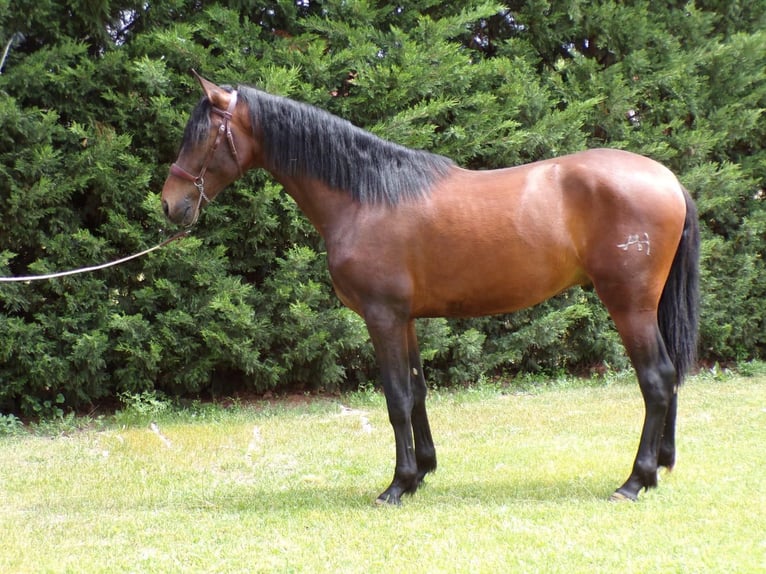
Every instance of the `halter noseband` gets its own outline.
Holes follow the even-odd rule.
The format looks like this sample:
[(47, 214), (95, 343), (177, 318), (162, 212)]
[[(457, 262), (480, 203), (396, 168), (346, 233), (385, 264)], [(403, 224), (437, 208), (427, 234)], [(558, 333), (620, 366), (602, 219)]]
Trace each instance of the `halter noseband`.
[(171, 164), (170, 174), (193, 183), (199, 192), (199, 198), (197, 204), (197, 215), (199, 211), (203, 198), (208, 204), (211, 201), (205, 193), (204, 186), (204, 177), (214, 154), (219, 146), (225, 134), (234, 160), (238, 168), (240, 177), (244, 175), (239, 159), (230, 124), (237, 101), (237, 91), (233, 90), (230, 94), (231, 98), (227, 109), (225, 110), (212, 106), (212, 112), (222, 117), (223, 119), (220, 125), (214, 142), (208, 151), (198, 175), (194, 175), (187, 171), (176, 163)]

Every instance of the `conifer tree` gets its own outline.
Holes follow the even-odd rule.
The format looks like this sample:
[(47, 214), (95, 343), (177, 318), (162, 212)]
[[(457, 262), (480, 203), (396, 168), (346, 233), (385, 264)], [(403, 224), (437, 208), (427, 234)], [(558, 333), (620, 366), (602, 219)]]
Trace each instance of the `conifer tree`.
[[(660, 160), (676, 172), (698, 201), (703, 228), (703, 275), (702, 358), (711, 361), (741, 361), (766, 357), (766, 267), (762, 258), (766, 241), (766, 0), (680, 2), (553, 0), (445, 3), (428, 0), (395, 4), (366, 1), (263, 0), (250, 2), (195, 0), (0, 3), (0, 275), (26, 275), (98, 263), (146, 248), (169, 234), (156, 195), (175, 155), (188, 114), (201, 95), (188, 70), (195, 68), (220, 84), (246, 83), (326, 109), (382, 137), (449, 156), (464, 167), (489, 170), (599, 146), (629, 149)], [(302, 386), (306, 388), (351, 387), (375, 378), (374, 360), (362, 321), (339, 304), (332, 293), (319, 237), (289, 198), (263, 172), (250, 172), (209, 205), (191, 237), (122, 267), (47, 282), (0, 284), (0, 410), (47, 416), (122, 392), (220, 393)], [(483, 374), (571, 370), (626, 365), (620, 342), (595, 294), (578, 288), (537, 307), (508, 316), (461, 321), (427, 320), (419, 325), (429, 378), (441, 384), (475, 380)]]

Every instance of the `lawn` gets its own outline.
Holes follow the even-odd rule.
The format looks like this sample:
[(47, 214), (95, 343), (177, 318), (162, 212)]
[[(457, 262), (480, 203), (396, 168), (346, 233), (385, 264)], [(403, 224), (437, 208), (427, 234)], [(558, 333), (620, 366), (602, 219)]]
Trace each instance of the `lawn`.
[(763, 486), (766, 436), (766, 376), (714, 378), (708, 375), (692, 378), (682, 390), (678, 434), (679, 458), (676, 470), (663, 478), (658, 489), (642, 494), (637, 503), (610, 504), (606, 498), (628, 476), (643, 415), (638, 387), (624, 377), (600, 382), (553, 384), (523, 392), (491, 386), (431, 393), (430, 410), (440, 467), (421, 490), (397, 508), (375, 507), (373, 499), (389, 482), (393, 468), (393, 441), (382, 396), (372, 391), (336, 398), (320, 398), (165, 409), (165, 404), (140, 403), (78, 429), (73, 423), (0, 437), (0, 572), (490, 572), (638, 572), (766, 572), (766, 490)]

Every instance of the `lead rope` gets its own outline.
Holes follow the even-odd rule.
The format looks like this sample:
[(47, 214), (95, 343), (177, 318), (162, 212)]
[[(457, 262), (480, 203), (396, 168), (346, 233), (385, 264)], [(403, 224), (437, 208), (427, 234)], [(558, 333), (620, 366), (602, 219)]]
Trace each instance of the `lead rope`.
[(126, 257), (99, 265), (74, 269), (60, 272), (40, 275), (36, 275), (15, 277), (0, 277), (0, 282), (26, 282), (38, 280), (45, 280), (77, 274), (95, 271), (118, 265), (145, 255), (161, 248), (177, 240), (187, 236), (191, 233), (191, 230), (184, 230), (174, 235), (160, 243), (152, 247)]

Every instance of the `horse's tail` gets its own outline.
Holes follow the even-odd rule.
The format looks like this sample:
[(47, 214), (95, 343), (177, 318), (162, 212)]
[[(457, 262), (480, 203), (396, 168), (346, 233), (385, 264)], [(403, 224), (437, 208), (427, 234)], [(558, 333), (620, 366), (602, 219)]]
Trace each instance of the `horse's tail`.
[(697, 209), (688, 191), (683, 189), (686, 205), (686, 215), (683, 232), (660, 301), (658, 311), (658, 320), (660, 331), (670, 358), (676, 370), (678, 385), (682, 383), (684, 376), (696, 362), (699, 319), (699, 264), (700, 236)]

